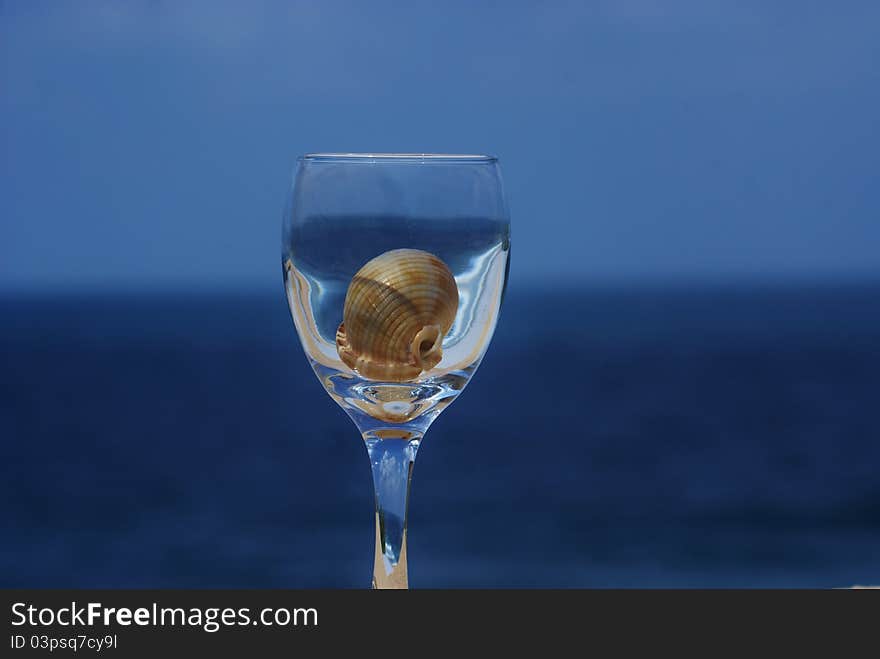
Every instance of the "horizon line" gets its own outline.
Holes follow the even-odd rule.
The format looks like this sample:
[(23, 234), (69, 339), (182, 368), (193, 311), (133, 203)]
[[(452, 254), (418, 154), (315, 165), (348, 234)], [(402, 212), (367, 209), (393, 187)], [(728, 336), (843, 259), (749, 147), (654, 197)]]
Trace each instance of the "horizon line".
[[(681, 290), (780, 288), (880, 287), (880, 273), (842, 274), (808, 273), (769, 275), (765, 273), (750, 274), (699, 276), (688, 274), (657, 276), (598, 276), (591, 278), (542, 277), (527, 281), (508, 282), (506, 293), (545, 291), (552, 288), (563, 290), (655, 290), (660, 289)], [(31, 282), (18, 286), (0, 283), (0, 298), (25, 297), (76, 297), (98, 295), (190, 296), (197, 295), (252, 295), (267, 296), (273, 294), (271, 289), (284, 298), (283, 284), (280, 278), (274, 283), (253, 281), (244, 283), (225, 282), (217, 286), (206, 282), (160, 282), (152, 285), (138, 280), (127, 283), (87, 282), (62, 286)]]

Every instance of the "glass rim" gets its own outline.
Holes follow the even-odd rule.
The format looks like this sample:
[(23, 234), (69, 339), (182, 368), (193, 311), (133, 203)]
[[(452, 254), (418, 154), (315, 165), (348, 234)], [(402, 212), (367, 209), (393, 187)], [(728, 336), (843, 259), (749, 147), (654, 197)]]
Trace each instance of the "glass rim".
[(326, 152), (328, 153), (306, 153), (297, 158), (298, 162), (337, 162), (370, 164), (377, 163), (403, 163), (420, 164), (432, 162), (455, 163), (465, 163), (484, 164), (497, 162), (497, 157), (493, 155), (481, 154), (458, 154), (424, 153), (344, 153)]

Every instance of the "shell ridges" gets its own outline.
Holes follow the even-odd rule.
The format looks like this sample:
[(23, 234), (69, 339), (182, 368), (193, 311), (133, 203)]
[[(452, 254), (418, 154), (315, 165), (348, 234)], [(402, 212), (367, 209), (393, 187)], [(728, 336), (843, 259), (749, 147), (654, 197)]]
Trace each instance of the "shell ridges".
[(454, 322), (459, 300), (458, 289), (451, 271), (437, 256), (421, 250), (411, 249), (396, 249), (384, 253), (367, 262), (353, 277), (346, 295), (342, 324), (338, 328), (336, 338), (337, 352), (344, 363), (367, 379), (401, 382), (415, 379), (422, 373), (435, 367), (442, 359), (442, 341)]

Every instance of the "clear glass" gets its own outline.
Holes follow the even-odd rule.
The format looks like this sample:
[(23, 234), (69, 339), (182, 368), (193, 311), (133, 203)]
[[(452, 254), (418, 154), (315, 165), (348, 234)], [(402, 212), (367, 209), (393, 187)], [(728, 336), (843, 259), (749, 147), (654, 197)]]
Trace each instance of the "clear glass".
[(364, 439), (372, 467), (376, 512), (376, 549), (373, 588), (407, 588), (406, 553), (407, 506), (413, 465), (418, 447), (432, 421), (465, 389), (485, 354), (497, 323), (509, 266), (509, 218), (497, 158), (481, 155), (412, 154), (312, 154), (300, 157), (283, 225), (282, 264), (286, 294), (293, 320), (309, 363), (326, 391), (348, 413)]

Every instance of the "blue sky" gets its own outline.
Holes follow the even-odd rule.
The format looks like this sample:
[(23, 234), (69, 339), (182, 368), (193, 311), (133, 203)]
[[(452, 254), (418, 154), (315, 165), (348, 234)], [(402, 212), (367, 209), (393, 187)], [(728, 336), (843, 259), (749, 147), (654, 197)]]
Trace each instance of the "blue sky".
[(513, 281), (679, 279), (880, 277), (880, 4), (870, 3), (615, 0), (607, 2), (106, 2), (0, 2), (0, 172), (0, 288), (160, 287), (279, 287), (279, 222), (296, 154), (311, 151), (491, 152), (500, 156), (513, 214)]

